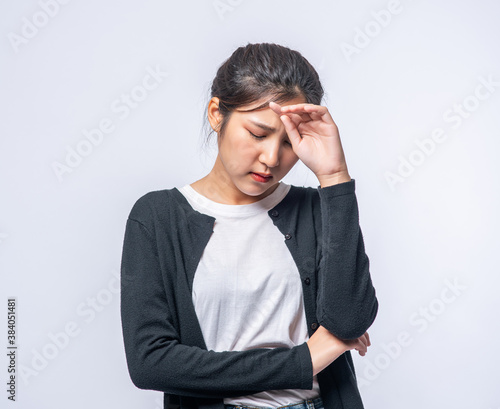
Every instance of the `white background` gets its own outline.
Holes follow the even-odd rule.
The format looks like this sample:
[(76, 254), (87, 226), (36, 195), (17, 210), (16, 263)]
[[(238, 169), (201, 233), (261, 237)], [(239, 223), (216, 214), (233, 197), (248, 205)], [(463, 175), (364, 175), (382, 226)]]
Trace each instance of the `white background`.
[[(202, 150), (204, 110), (210, 85), (219, 66), (238, 47), (251, 42), (275, 42), (300, 51), (317, 69), (327, 94), (324, 100), (338, 126), (350, 173), (356, 182), (361, 224), (372, 277), (380, 305), (377, 319), (369, 331), (372, 343), (365, 358), (353, 353), (361, 393), (366, 408), (383, 409), (459, 408), (500, 409), (497, 341), (500, 335), (499, 320), (499, 170), (500, 102), (499, 3), (493, 0), (393, 1), (176, 1), (72, 1), (44, 13), (41, 1), (2, 1), (0, 20), (1, 143), (0, 148), (0, 272), (1, 382), (0, 407), (51, 409), (66, 408), (161, 408), (162, 393), (137, 389), (129, 379), (124, 353), (119, 312), (118, 274), (126, 219), (133, 203), (147, 191), (183, 186), (205, 176), (213, 166), (214, 150)], [(18, 376), (16, 404), (7, 401), (7, 297), (17, 297), (18, 369), (24, 368), (24, 377)], [(84, 131), (96, 128), (106, 117), (115, 127), (88, 151), (59, 177), (53, 164), (67, 165), (68, 150), (85, 145)], [(126, 116), (115, 111), (121, 97), (140, 87), (149, 67), (167, 73)], [(282, 181), (302, 186), (318, 186), (314, 174), (300, 162)], [(72, 335), (58, 349), (53, 338), (64, 339), (61, 333), (73, 326)], [(428, 143), (437, 128), (444, 130), (444, 141)], [(388, 174), (401, 175), (394, 185), (389, 182)], [(426, 154), (416, 142), (428, 146)], [(490, 81), (490, 90), (479, 84)]]

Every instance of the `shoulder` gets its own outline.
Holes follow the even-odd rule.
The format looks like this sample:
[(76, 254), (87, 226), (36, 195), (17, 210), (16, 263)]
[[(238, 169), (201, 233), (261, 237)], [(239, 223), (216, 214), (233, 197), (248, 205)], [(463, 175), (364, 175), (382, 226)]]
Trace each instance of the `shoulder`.
[(321, 210), (319, 193), (317, 187), (291, 185), (282, 210), (284, 216), (291, 224), (286, 227), (294, 229), (301, 239), (312, 243), (317, 242), (312, 235), (317, 235), (321, 230)]
[(316, 224), (321, 216), (320, 196), (317, 187), (291, 185), (290, 190), (280, 205), (281, 208), (276, 209), (286, 211), (286, 217), (294, 220), (294, 223)]
[(288, 194), (290, 198), (289, 202), (300, 207), (316, 207), (316, 205), (319, 205), (320, 200), (319, 191), (318, 187), (302, 186), (292, 185)]
[(174, 188), (169, 189), (157, 190), (148, 192), (139, 197), (132, 206), (128, 218), (144, 223), (151, 222), (152, 220), (160, 218), (165, 209), (171, 208)]
[(316, 187), (295, 185), (291, 184), (290, 187), (289, 193), (293, 194), (297, 196), (306, 197), (313, 195), (319, 191)]

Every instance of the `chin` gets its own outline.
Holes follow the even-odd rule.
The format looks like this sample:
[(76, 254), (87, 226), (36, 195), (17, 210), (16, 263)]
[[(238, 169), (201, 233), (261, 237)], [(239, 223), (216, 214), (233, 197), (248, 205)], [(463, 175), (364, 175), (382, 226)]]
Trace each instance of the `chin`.
[(262, 187), (256, 186), (248, 187), (238, 186), (239, 190), (246, 195), (256, 197), (261, 195), (265, 193), (272, 185), (265, 184), (267, 185), (263, 186), (260, 186)]
[(274, 176), (272, 181), (265, 183), (261, 183), (254, 181), (249, 171), (248, 176), (249, 179), (245, 178), (246, 180), (240, 184), (235, 184), (238, 189), (243, 193), (249, 196), (256, 197), (262, 195), (270, 189), (275, 187), (279, 183), (279, 179)]

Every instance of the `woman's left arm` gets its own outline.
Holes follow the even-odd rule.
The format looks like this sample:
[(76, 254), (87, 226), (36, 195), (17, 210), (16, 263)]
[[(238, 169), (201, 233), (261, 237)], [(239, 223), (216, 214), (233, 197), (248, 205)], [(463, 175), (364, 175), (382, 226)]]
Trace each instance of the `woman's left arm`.
[(359, 223), (358, 205), (355, 193), (355, 180), (350, 177), (340, 139), (338, 128), (326, 107), (312, 104), (302, 104), (283, 106), (270, 102), (270, 108), (282, 119), (294, 151), (302, 162), (313, 171), (320, 183), (319, 190), (321, 213), (322, 235), (318, 277), (317, 316), (319, 323), (340, 339), (356, 339), (363, 335), (373, 322), (378, 312), (378, 302), (369, 271), (369, 259), (365, 252), (363, 237)]
[(369, 271), (369, 259), (365, 251), (364, 242), (360, 226), (357, 199), (355, 193), (355, 179), (349, 181), (323, 187), (319, 187), (319, 192), (321, 207), (322, 243), (318, 275), (317, 312), (318, 322), (336, 336), (344, 340), (360, 338), (374, 322), (378, 309), (378, 302)]

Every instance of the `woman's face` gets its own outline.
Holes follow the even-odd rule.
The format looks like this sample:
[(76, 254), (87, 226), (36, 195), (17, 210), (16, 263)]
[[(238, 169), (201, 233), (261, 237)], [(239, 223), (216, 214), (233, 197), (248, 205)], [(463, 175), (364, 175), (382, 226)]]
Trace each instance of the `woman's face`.
[[(294, 152), (284, 126), (279, 116), (268, 107), (256, 111), (244, 112), (240, 110), (233, 111), (225, 128), (223, 136), (219, 137), (218, 144), (219, 149), (217, 158), (214, 168), (214, 175), (220, 179), (220, 187), (226, 190), (226, 200), (231, 203), (238, 204), (252, 203), (265, 197), (273, 192), (282, 178), (288, 173), (298, 160), (298, 156)], [(306, 102), (305, 98), (299, 97), (281, 104), (282, 106), (302, 103)], [(212, 126), (216, 125), (221, 118), (218, 109), (212, 111), (215, 122)], [(263, 99), (253, 104), (240, 108), (246, 110), (258, 106), (267, 99)], [(254, 173), (272, 176), (265, 179), (258, 178)]]

